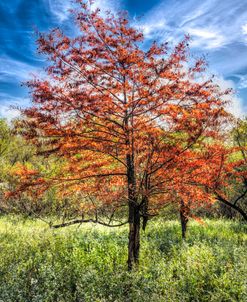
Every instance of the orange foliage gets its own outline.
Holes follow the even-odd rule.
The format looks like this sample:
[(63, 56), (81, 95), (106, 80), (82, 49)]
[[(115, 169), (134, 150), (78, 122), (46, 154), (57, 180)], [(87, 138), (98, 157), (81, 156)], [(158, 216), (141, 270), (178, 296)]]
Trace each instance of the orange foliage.
[[(189, 37), (187, 37), (173, 49), (166, 44), (160, 45), (154, 42), (147, 51), (142, 50), (143, 33), (129, 25), (126, 14), (114, 16), (109, 12), (104, 19), (98, 10), (92, 12), (83, 1), (77, 1), (82, 8), (74, 15), (81, 34), (74, 38), (67, 37), (58, 28), (47, 34), (40, 34), (38, 41), (39, 51), (48, 58), (50, 65), (47, 69), (47, 78), (43, 79), (36, 78), (27, 83), (32, 92), (33, 106), (22, 111), (26, 117), (24, 124), (23, 135), (39, 147), (42, 146), (44, 155), (55, 154), (66, 159), (67, 163), (59, 176), (38, 183), (31, 173), (22, 169), (27, 178), (32, 178), (32, 183), (45, 188), (55, 185), (60, 187), (61, 194), (72, 194), (79, 192), (86, 196), (92, 196), (105, 206), (111, 205), (116, 208), (126, 204), (129, 208), (129, 223), (134, 222), (133, 209), (137, 209), (143, 216), (155, 213), (170, 200), (174, 200), (174, 192), (185, 200), (199, 204), (212, 201), (207, 192), (194, 185), (197, 182), (207, 185), (213, 183), (213, 176), (207, 172), (209, 159), (197, 157), (196, 145), (199, 149), (205, 139), (219, 139), (221, 125), (228, 119), (224, 108), (226, 96), (230, 91), (221, 91), (220, 87), (214, 83), (212, 78), (202, 81), (198, 80), (205, 69), (205, 62), (201, 59), (192, 63), (188, 50)], [(19, 190), (31, 188), (22, 185)]]

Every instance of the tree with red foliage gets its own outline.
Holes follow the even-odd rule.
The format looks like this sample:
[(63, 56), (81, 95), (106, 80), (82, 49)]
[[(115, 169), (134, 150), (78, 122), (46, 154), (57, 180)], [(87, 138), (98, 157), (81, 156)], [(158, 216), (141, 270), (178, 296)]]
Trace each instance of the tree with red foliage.
[(202, 137), (191, 147), (174, 159), (166, 171), (169, 171), (168, 175), (161, 171), (156, 174), (155, 182), (152, 186), (156, 183), (157, 189), (160, 194), (159, 199), (164, 200), (160, 205), (162, 206), (169, 202), (174, 204), (179, 210), (182, 234), (182, 238), (185, 239), (186, 235), (187, 225), (190, 218), (193, 218), (200, 221), (200, 219), (193, 213), (200, 209), (210, 207), (215, 201), (214, 193), (208, 188), (214, 186), (214, 177), (216, 177), (217, 171), (215, 165), (217, 160), (215, 152), (218, 147), (216, 138), (223, 140), (223, 133), (214, 133), (214, 138), (211, 133), (207, 137)]
[[(155, 41), (148, 50), (144, 51), (141, 44), (144, 39), (142, 32), (130, 26), (125, 13), (114, 16), (110, 13), (102, 17), (99, 10), (91, 11), (90, 6), (81, 1), (77, 1), (80, 7), (79, 12), (74, 12), (80, 33), (76, 38), (70, 38), (57, 29), (53, 30), (48, 34), (40, 34), (38, 40), (39, 52), (46, 56), (50, 65), (47, 69), (46, 79), (36, 78), (27, 83), (32, 93), (33, 106), (22, 111), (26, 119), (22, 121), (23, 135), (38, 147), (44, 155), (54, 154), (65, 159), (65, 165), (58, 176), (48, 176), (37, 171), (19, 170), (22, 180), (17, 192), (27, 191), (40, 195), (52, 186), (57, 186), (62, 194), (80, 194), (94, 200), (90, 207), (88, 202), (83, 207), (84, 213), (96, 213), (95, 219), (79, 219), (62, 224), (56, 227), (87, 221), (100, 222), (97, 215), (97, 208), (109, 207), (114, 211), (125, 204), (128, 208), (128, 217), (126, 221), (129, 225), (128, 266), (130, 270), (139, 259), (140, 237), (140, 222), (142, 216), (146, 224), (147, 217), (157, 212), (165, 203), (164, 194), (170, 194), (181, 178), (177, 176), (176, 164), (179, 158), (205, 137), (215, 137), (226, 116), (224, 108), (225, 96), (231, 91), (223, 91), (214, 83), (212, 78), (205, 80), (199, 80), (205, 69), (205, 62), (201, 59), (192, 62), (188, 49), (189, 38), (187, 37), (173, 49), (166, 44), (158, 45)], [(108, 223), (101, 223), (113, 226), (111, 218)], [(166, 185), (172, 177), (170, 185)]]
[(206, 153), (205, 163), (204, 167), (201, 170), (204, 177), (196, 179), (194, 183), (198, 186), (203, 187), (214, 196), (214, 199), (228, 207), (239, 213), (244, 220), (247, 221), (247, 214), (245, 209), (240, 204), (240, 202), (244, 202), (247, 192), (247, 175), (246, 146), (242, 146), (239, 142), (238, 146), (234, 145), (225, 145), (221, 143), (212, 145)]
[[(245, 199), (247, 192), (246, 148), (246, 146), (242, 145), (239, 138), (237, 145), (234, 145), (222, 137), (221, 140), (214, 140), (201, 145), (198, 149), (188, 150), (189, 154), (178, 159), (182, 162), (183, 173), (180, 174), (181, 178), (179, 186), (173, 185), (176, 191), (180, 205), (180, 211), (182, 230), (182, 237), (185, 238), (186, 232), (186, 226), (190, 217), (197, 218), (193, 214), (193, 210), (202, 207), (209, 207), (217, 201), (233, 209), (240, 214), (245, 221), (247, 221), (247, 215), (245, 209), (238, 204)], [(239, 137), (239, 130), (234, 128), (235, 136)], [(178, 163), (176, 169), (182, 164)]]

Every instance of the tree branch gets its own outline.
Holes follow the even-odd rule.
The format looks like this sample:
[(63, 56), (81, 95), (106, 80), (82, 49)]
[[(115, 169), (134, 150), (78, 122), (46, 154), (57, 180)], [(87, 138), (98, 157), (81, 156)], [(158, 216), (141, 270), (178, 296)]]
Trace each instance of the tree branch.
[(119, 227), (124, 225), (128, 223), (128, 221), (115, 225), (110, 224), (102, 222), (97, 220), (91, 219), (77, 219), (79, 220), (75, 220), (59, 224), (50, 226), (55, 229), (70, 226), (75, 224), (88, 223), (92, 223), (99, 224), (104, 226), (113, 227)]

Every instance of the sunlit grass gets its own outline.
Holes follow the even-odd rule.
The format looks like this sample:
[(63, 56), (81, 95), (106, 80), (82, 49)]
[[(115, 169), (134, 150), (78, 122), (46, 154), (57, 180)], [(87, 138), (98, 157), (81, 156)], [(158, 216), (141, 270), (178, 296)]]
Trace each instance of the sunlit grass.
[(218, 220), (207, 220), (202, 225), (195, 222), (190, 222), (187, 241), (182, 243), (179, 223), (175, 221), (164, 221), (160, 219), (149, 224), (146, 232), (142, 234), (140, 267), (138, 271), (130, 273), (126, 269), (128, 234), (127, 227), (115, 229), (89, 224), (56, 230), (51, 230), (44, 222), (27, 220), (22, 222), (16, 218), (4, 217), (0, 221), (0, 300), (7, 301), (49, 301), (53, 302), (88, 301), (151, 301), (156, 302), (165, 301), (247, 301), (246, 285), (247, 275), (247, 227), (237, 222)]

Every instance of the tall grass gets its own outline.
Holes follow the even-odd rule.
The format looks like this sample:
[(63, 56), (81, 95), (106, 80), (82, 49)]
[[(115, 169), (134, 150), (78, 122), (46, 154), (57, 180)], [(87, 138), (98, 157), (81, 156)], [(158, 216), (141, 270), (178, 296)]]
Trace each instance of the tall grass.
[(247, 227), (236, 222), (219, 220), (207, 221), (202, 225), (195, 222), (190, 223), (187, 242), (182, 242), (179, 223), (175, 221), (166, 221), (159, 220), (149, 224), (146, 232), (142, 234), (140, 267), (138, 271), (128, 272), (126, 268), (128, 234), (127, 228), (109, 229), (100, 226), (86, 225), (57, 230), (51, 230), (42, 223), (33, 221), (20, 221), (8, 217), (0, 219), (0, 301), (9, 302), (56, 302), (85, 301), (100, 302), (121, 301), (154, 302), (213, 301), (217, 302), (224, 301), (247, 301)]

